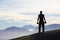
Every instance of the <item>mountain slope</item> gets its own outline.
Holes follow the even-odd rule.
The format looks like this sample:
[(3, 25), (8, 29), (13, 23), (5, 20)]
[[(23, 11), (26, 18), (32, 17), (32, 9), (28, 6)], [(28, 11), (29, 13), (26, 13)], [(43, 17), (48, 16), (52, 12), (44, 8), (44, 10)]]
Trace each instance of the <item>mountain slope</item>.
[(26, 29), (17, 27), (13, 26), (13, 27), (6, 28), (5, 31), (14, 31), (17, 32), (15, 31), (24, 32), (30, 32)]
[(41, 34), (38, 33), (27, 36), (22, 37), (13, 39), (10, 40), (60, 40), (60, 30), (55, 30), (53, 31), (48, 31), (44, 33), (39, 33)]
[[(60, 29), (60, 24), (52, 24), (48, 25), (45, 25), (45, 31), (48, 31)], [(37, 32), (38, 31), (38, 27), (36, 27), (34, 31)]]
[(31, 32), (23, 28), (13, 27), (9, 27), (9, 28), (4, 29), (6, 30), (0, 30), (0, 39), (10, 39), (23, 36), (25, 35), (29, 35)]

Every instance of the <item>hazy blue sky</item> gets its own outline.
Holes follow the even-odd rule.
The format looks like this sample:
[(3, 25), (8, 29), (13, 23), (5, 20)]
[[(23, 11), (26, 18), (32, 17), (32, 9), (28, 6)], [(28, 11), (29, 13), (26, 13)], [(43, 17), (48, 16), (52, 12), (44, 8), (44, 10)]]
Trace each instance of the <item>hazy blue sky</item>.
[(36, 24), (38, 13), (39, 15), (39, 11), (42, 10), (46, 17), (47, 23), (48, 24), (60, 24), (60, 0), (0, 0), (0, 29), (4, 29), (8, 27), (14, 26), (21, 27), (25, 25), (38, 25)]

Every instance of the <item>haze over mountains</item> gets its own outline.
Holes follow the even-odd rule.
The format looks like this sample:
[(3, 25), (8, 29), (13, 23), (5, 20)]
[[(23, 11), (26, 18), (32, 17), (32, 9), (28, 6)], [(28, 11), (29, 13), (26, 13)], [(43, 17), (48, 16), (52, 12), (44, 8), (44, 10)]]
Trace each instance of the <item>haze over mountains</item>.
[(60, 30), (51, 30), (53, 31), (49, 31), (38, 33), (36, 33), (31, 35), (20, 37), (12, 39), (10, 40), (60, 40)]
[(27, 30), (23, 28), (11, 27), (9, 28), (8, 28), (4, 30), (0, 30), (0, 39), (9, 39), (22, 36), (30, 34), (31, 33)]
[[(29, 35), (34, 33), (37, 33), (38, 32), (38, 27), (35, 27), (33, 25), (25, 25), (23, 28), (19, 28), (14, 26), (10, 27), (4, 30), (0, 30), (0, 39), (12, 39), (12, 38), (21, 37), (21, 36)], [(47, 26), (47, 25), (45, 26), (45, 31), (56, 30), (56, 29), (60, 29), (60, 24), (52, 24)], [(33, 29), (33, 30), (32, 29)], [(31, 31), (32, 30), (32, 31)]]

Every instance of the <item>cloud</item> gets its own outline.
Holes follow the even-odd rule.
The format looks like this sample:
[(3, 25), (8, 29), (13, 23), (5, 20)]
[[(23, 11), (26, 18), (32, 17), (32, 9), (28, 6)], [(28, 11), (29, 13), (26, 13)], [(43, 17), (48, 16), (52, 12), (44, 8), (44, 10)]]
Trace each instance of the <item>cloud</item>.
[(38, 15), (40, 13), (36, 12), (23, 12), (18, 14), (28, 15), (32, 15), (30, 16), (34, 15)]
[[(41, 9), (46, 16), (47, 22), (50, 23), (60, 23), (58, 22), (60, 19), (56, 19), (60, 17), (60, 3), (56, 0), (3, 0), (1, 1), (0, 2), (0, 19), (1, 24), (7, 23), (6, 24), (5, 26), (7, 27), (8, 24), (8, 26), (12, 25), (19, 26), (20, 26), (21, 23), (21, 25), (26, 24), (24, 25), (28, 24), (37, 25), (36, 23), (37, 21), (37, 17), (39, 13), (39, 12)], [(1, 21), (2, 19), (3, 21), (2, 23)], [(53, 19), (54, 22), (52, 22)], [(4, 27), (3, 24), (2, 26)], [(57, 15), (57, 13), (58, 13), (58, 14)], [(5, 23), (5, 21), (6, 21), (6, 22)], [(12, 24), (10, 24), (10, 23), (11, 23)], [(16, 24), (17, 24), (18, 25), (16, 25)]]
[[(27, 22), (21, 22), (23, 21), (17, 22), (6, 20), (0, 20), (0, 30), (2, 30), (3, 28), (3, 30), (9, 27), (13, 27), (12, 26), (23, 28), (22, 27), (27, 24)], [(3, 25), (2, 26), (2, 24), (3, 24)]]
[[(50, 0), (48, 1), (48, 0), (3, 0), (3, 2), (2, 2), (0, 7), (2, 8), (3, 7), (4, 8), (5, 7), (6, 9), (10, 9), (11, 10), (13, 9), (16, 10), (16, 11), (19, 10), (19, 11), (23, 11), (23, 12), (26, 11), (27, 12), (27, 11), (40, 11), (40, 10), (47, 10), (48, 12), (60, 12), (60, 11), (57, 11), (57, 10), (60, 10), (59, 8), (60, 8), (59, 3), (57, 2), (57, 0)], [(52, 11), (51, 10), (52, 10)], [(55, 11), (56, 10), (56, 11)]]

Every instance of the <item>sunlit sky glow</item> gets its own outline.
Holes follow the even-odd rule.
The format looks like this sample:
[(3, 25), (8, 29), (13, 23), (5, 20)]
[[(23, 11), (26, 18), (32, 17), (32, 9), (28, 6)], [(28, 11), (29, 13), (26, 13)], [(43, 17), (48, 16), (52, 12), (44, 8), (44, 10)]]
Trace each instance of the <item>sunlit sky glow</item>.
[(37, 17), (39, 13), (40, 10), (42, 10), (45, 15), (47, 22), (47, 24), (60, 24), (60, 0), (0, 0), (0, 29), (4, 29), (8, 27), (14, 26), (19, 27), (21, 27), (25, 25), (36, 25), (37, 27), (36, 20), (37, 22)]

